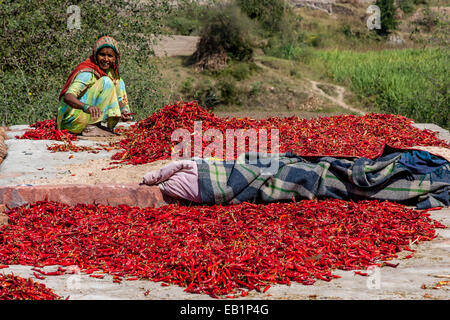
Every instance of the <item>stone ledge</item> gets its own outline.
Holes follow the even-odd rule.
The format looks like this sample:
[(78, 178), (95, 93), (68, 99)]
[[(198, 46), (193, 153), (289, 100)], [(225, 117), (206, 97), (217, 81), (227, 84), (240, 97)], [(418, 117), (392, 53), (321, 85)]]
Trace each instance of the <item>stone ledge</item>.
[(6, 157), (7, 153), (7, 147), (4, 141), (4, 140), (8, 139), (7, 133), (6, 133), (8, 129), (7, 127), (0, 127), (0, 165), (5, 157)]
[(174, 201), (162, 195), (159, 187), (155, 186), (120, 184), (108, 184), (86, 185), (67, 184), (65, 185), (49, 185), (27, 186), (12, 186), (0, 187), (0, 203), (10, 208), (17, 207), (29, 203), (45, 200), (54, 201), (71, 205), (75, 205), (80, 203), (91, 204), (98, 204), (116, 206), (121, 204), (140, 207), (159, 207)]
[(8, 225), (8, 216), (4, 213), (6, 210), (6, 206), (4, 204), (0, 204), (0, 227), (4, 225)]

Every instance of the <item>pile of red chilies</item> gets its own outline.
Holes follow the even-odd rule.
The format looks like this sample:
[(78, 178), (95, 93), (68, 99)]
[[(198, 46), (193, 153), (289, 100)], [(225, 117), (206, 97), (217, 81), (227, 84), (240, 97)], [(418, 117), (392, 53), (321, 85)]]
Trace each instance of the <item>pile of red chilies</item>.
[(397, 266), (386, 261), (396, 258), (399, 251), (406, 250), (413, 252), (404, 258), (410, 258), (415, 251), (410, 244), (434, 239), (437, 235), (434, 228), (445, 228), (442, 224), (431, 219), (427, 211), (413, 210), (401, 205), (388, 202), (370, 201), (351, 202), (335, 200), (308, 200), (297, 202), (260, 205), (247, 203), (227, 206), (182, 206), (174, 204), (159, 208), (142, 208), (124, 206), (86, 205), (69, 206), (58, 203), (43, 201), (12, 209), (8, 212), (9, 224), (0, 228), (0, 263), (39, 266), (62, 265), (55, 274), (63, 274), (66, 267), (74, 265), (94, 277), (103, 277), (102, 273), (113, 275), (114, 281), (144, 279), (183, 286), (187, 292), (208, 294), (214, 297), (237, 297), (229, 294), (246, 295), (250, 289), (264, 292), (273, 284), (289, 284), (292, 280), (309, 286), (317, 280), (329, 281), (340, 276), (331, 274), (334, 269), (350, 270), (365, 269), (371, 266)]
[[(226, 129), (253, 129), (257, 131), (266, 128), (268, 145), (267, 152), (271, 151), (271, 129), (279, 129), (279, 152), (291, 151), (301, 156), (341, 156), (373, 158), (380, 154), (385, 143), (394, 147), (431, 146), (440, 146), (450, 148), (450, 144), (437, 138), (436, 133), (429, 130), (421, 130), (412, 126), (412, 120), (399, 115), (379, 114), (371, 114), (363, 116), (347, 115), (314, 118), (310, 120), (294, 117), (283, 118), (273, 117), (261, 120), (246, 118), (220, 118), (194, 102), (179, 102), (165, 107), (128, 129), (120, 129), (125, 138), (114, 145), (107, 146), (107, 151), (115, 148), (122, 149), (111, 158), (117, 161), (112, 163), (144, 164), (158, 160), (170, 159), (172, 155), (172, 148), (180, 142), (171, 140), (173, 131), (177, 129), (185, 129), (194, 134), (194, 121), (202, 121), (203, 132), (209, 129), (217, 129), (222, 133), (223, 137), (224, 150), (226, 150)], [(62, 145), (52, 145), (47, 148), (52, 151), (71, 151), (76, 152), (83, 151), (98, 152), (101, 148), (78, 147), (71, 142), (77, 138), (65, 130), (61, 131), (56, 130), (55, 119), (38, 122), (31, 125), (34, 129), (28, 131), (20, 138), (27, 139), (51, 139), (66, 142)], [(213, 141), (204, 142), (202, 144), (202, 151)], [(259, 151), (249, 149), (248, 140), (245, 151)], [(190, 144), (194, 146), (194, 135)], [(191, 156), (195, 156), (191, 148)], [(234, 157), (238, 156), (235, 149)]]
[(115, 148), (114, 146), (106, 145), (99, 147), (78, 146), (71, 142), (78, 140), (76, 135), (71, 133), (67, 130), (58, 130), (56, 126), (56, 119), (53, 118), (49, 120), (39, 121), (30, 125), (33, 129), (26, 130), (22, 136), (16, 136), (17, 139), (44, 140), (50, 140), (63, 141), (63, 144), (54, 144), (47, 147), (47, 149), (53, 152), (66, 152), (70, 151), (75, 152), (79, 152), (86, 151), (90, 153), (97, 153), (103, 149), (110, 150)]
[[(363, 116), (347, 115), (314, 118), (310, 120), (294, 117), (282, 118), (274, 117), (260, 120), (247, 118), (218, 118), (212, 113), (199, 106), (196, 102), (179, 102), (173, 105), (168, 105), (146, 119), (139, 122), (125, 133), (125, 137), (118, 145), (124, 150), (115, 154), (111, 159), (132, 164), (142, 164), (171, 158), (172, 148), (177, 145), (180, 141), (171, 141), (172, 132), (177, 129), (185, 129), (194, 134), (194, 121), (202, 121), (203, 132), (209, 129), (217, 129), (222, 133), (224, 147), (226, 151), (226, 129), (255, 129), (257, 133), (259, 129), (266, 129), (269, 144), (267, 150), (271, 151), (271, 129), (279, 129), (279, 152), (291, 151), (301, 156), (344, 156), (373, 158), (380, 154), (385, 144), (395, 147), (430, 146), (441, 146), (450, 148), (450, 144), (437, 138), (435, 133), (429, 130), (421, 130), (412, 126), (412, 120), (402, 116), (385, 114), (371, 114)], [(202, 150), (212, 142), (203, 141)], [(194, 146), (194, 135), (192, 135), (191, 146)], [(195, 156), (191, 147), (191, 156)], [(250, 150), (247, 144), (246, 151)]]
[(76, 135), (72, 134), (66, 130), (58, 130), (56, 124), (56, 119), (55, 118), (51, 119), (42, 121), (38, 121), (30, 125), (32, 129), (26, 130), (22, 136), (15, 137), (19, 139), (42, 140), (72, 141), (77, 140)]
[(34, 281), (30, 278), (26, 279), (21, 277), (10, 274), (6, 275), (0, 274), (0, 300), (57, 300), (61, 299), (61, 298), (43, 284), (38, 283)]

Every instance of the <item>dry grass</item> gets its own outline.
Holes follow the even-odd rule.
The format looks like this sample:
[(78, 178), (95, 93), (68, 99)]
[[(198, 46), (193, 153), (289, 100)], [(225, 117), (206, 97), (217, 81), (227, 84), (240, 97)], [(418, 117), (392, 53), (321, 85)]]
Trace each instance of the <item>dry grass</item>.
[[(312, 93), (310, 84), (307, 78), (314, 77), (313, 70), (308, 70), (302, 64), (292, 61), (265, 56), (256, 56), (254, 62), (258, 68), (246, 78), (239, 81), (233, 79), (239, 94), (239, 103), (218, 105), (214, 107), (214, 111), (219, 113), (228, 112), (248, 112), (287, 113), (298, 112), (308, 114), (314, 114), (347, 113), (349, 112), (327, 100)], [(189, 57), (166, 57), (162, 58), (153, 58), (151, 63), (156, 63), (163, 73), (163, 77), (169, 85), (164, 89), (164, 93), (169, 104), (180, 100), (191, 100), (182, 90), (183, 82), (189, 79), (195, 84), (204, 81), (219, 82), (221, 78), (210, 73), (196, 71), (194, 67), (186, 63)]]

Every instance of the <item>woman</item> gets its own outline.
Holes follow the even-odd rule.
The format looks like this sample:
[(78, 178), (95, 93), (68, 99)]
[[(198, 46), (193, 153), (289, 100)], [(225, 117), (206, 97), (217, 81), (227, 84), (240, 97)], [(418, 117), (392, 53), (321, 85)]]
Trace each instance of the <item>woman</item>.
[[(131, 118), (124, 81), (120, 78), (119, 67), (120, 53), (117, 41), (110, 36), (101, 36), (94, 45), (91, 56), (76, 67), (71, 73), (59, 96), (60, 105), (58, 109), (57, 124), (59, 130), (67, 129), (71, 133), (87, 136), (104, 136), (113, 135), (113, 129), (120, 120), (128, 122)], [(107, 122), (107, 127), (102, 126), (101, 122)]]

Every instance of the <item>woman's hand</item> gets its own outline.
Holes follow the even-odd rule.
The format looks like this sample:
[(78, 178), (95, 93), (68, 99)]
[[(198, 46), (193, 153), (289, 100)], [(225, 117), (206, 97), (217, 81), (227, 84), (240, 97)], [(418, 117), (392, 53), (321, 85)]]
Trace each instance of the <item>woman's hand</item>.
[(125, 122), (130, 121), (132, 120), (132, 116), (131, 113), (123, 113), (121, 116), (121, 120)]
[(85, 108), (85, 104), (79, 100), (76, 96), (70, 93), (64, 95), (64, 102), (68, 104), (69, 106), (73, 108), (82, 110), (86, 113), (90, 114), (93, 119), (99, 118), (101, 116), (101, 112), (99, 108), (94, 106), (89, 106), (86, 110)]
[(86, 112), (90, 114), (92, 119), (95, 119), (100, 117), (101, 116), (101, 112), (99, 108), (94, 106), (89, 106), (91, 107), (87, 108)]

